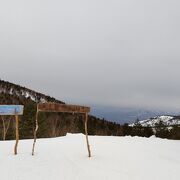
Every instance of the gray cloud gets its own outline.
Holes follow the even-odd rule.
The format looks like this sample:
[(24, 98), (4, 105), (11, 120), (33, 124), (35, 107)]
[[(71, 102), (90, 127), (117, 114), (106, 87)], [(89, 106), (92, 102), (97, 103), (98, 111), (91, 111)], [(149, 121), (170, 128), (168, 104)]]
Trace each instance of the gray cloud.
[(180, 86), (179, 81), (180, 73), (179, 69), (180, 65), (180, 14), (179, 10), (180, 2), (177, 0), (110, 0), (64, 0), (60, 1), (56, 0), (33, 0), (29, 1), (15, 0), (4, 1), (0, 1), (0, 70), (1, 78), (18, 83), (31, 88), (51, 95), (70, 103), (93, 104), (121, 107), (145, 107), (178, 109), (180, 105)]

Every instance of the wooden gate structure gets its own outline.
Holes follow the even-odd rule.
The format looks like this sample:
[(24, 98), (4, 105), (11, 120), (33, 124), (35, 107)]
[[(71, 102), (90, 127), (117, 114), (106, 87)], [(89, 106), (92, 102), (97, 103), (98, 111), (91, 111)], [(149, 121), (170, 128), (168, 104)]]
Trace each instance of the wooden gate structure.
[(13, 116), (11, 115), (15, 116), (16, 132), (16, 142), (14, 148), (14, 154), (17, 155), (17, 150), (19, 139), (19, 115), (23, 115), (24, 106), (22, 105), (0, 105), (0, 115)]
[(90, 112), (90, 108), (88, 107), (73, 105), (62, 104), (56, 103), (41, 103), (37, 104), (36, 122), (36, 127), (34, 133), (34, 141), (32, 151), (32, 155), (34, 155), (36, 141), (37, 139), (38, 124), (38, 113), (41, 112), (52, 112), (73, 113), (84, 114), (85, 116), (85, 132), (87, 147), (88, 152), (88, 156), (91, 157), (91, 152), (88, 137), (87, 123), (88, 121), (88, 113)]

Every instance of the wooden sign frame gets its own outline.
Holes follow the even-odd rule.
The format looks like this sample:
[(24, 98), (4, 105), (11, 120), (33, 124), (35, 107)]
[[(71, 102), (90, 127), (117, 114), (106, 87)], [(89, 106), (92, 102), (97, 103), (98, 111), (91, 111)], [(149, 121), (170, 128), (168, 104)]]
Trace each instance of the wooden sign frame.
[(15, 122), (16, 126), (15, 124), (16, 134), (15, 132), (16, 136), (16, 142), (14, 148), (14, 154), (17, 155), (17, 151), (19, 139), (19, 115), (23, 115), (24, 106), (22, 105), (0, 105), (0, 115), (4, 115), (2, 116), (6, 115), (7, 116), (12, 115), (10, 116), (14, 115), (15, 117)]
[(91, 157), (91, 152), (89, 143), (88, 134), (87, 124), (88, 120), (88, 113), (90, 112), (90, 108), (88, 107), (73, 105), (62, 104), (54, 103), (41, 103), (37, 104), (36, 122), (36, 127), (34, 133), (34, 141), (32, 151), (32, 155), (34, 155), (36, 141), (37, 139), (37, 133), (39, 125), (38, 124), (38, 113), (41, 112), (51, 112), (74, 113), (85, 114), (85, 131), (87, 147), (88, 153), (88, 157)]

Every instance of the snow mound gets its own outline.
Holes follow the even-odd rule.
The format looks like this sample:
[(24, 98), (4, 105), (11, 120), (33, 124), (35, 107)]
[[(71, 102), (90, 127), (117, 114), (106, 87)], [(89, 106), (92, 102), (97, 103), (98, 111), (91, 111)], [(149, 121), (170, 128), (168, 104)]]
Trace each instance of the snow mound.
[(31, 156), (32, 144), (33, 140), (22, 140), (19, 144), (19, 154), (16, 156), (13, 155), (13, 151), (14, 141), (0, 142), (0, 171), (1, 169), (0, 179), (5, 180), (82, 180), (153, 180), (176, 180), (180, 179), (179, 169), (180, 171), (180, 141), (164, 140), (157, 138), (124, 137), (106, 137), (90, 136), (90, 141), (93, 157), (88, 159), (86, 145), (85, 136), (81, 134), (74, 135), (68, 134), (69, 136), (50, 139), (41, 139), (37, 141), (36, 151), (35, 156)]

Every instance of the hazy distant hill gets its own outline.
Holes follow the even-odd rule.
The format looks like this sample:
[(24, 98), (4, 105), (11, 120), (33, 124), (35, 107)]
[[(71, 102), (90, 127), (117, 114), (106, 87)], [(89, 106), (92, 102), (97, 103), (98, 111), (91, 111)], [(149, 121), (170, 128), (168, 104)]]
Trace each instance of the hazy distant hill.
[[(25, 87), (20, 86), (6, 81), (0, 80), (0, 104), (23, 104), (25, 107), (24, 114), (21, 118), (20, 125), (20, 133), (21, 138), (32, 138), (35, 125), (35, 120), (36, 106), (38, 102), (48, 102), (65, 103), (52, 97), (34, 91)], [(72, 133), (84, 133), (84, 119), (83, 115), (75, 115), (64, 113), (40, 113), (39, 118), (40, 127), (38, 133), (38, 137), (53, 137), (65, 135), (67, 132)], [(102, 119), (97, 118), (94, 116), (89, 116), (88, 128), (89, 134), (94, 135), (122, 135), (122, 129), (120, 125), (115, 123), (106, 121)], [(14, 139), (14, 121), (11, 121), (9, 129), (7, 135), (7, 139)], [(2, 122), (0, 118), (0, 140), (2, 137)], [(12, 117), (5, 117), (4, 118), (8, 119)]]
[(160, 110), (156, 110), (143, 108), (123, 107), (102, 106), (100, 106), (92, 105), (92, 113), (96, 116), (101, 118), (105, 118), (109, 120), (111, 120), (121, 124), (128, 123), (134, 123), (136, 120), (137, 119), (141, 120), (148, 119), (152, 117), (169, 114), (179, 114), (174, 112), (169, 112)]

